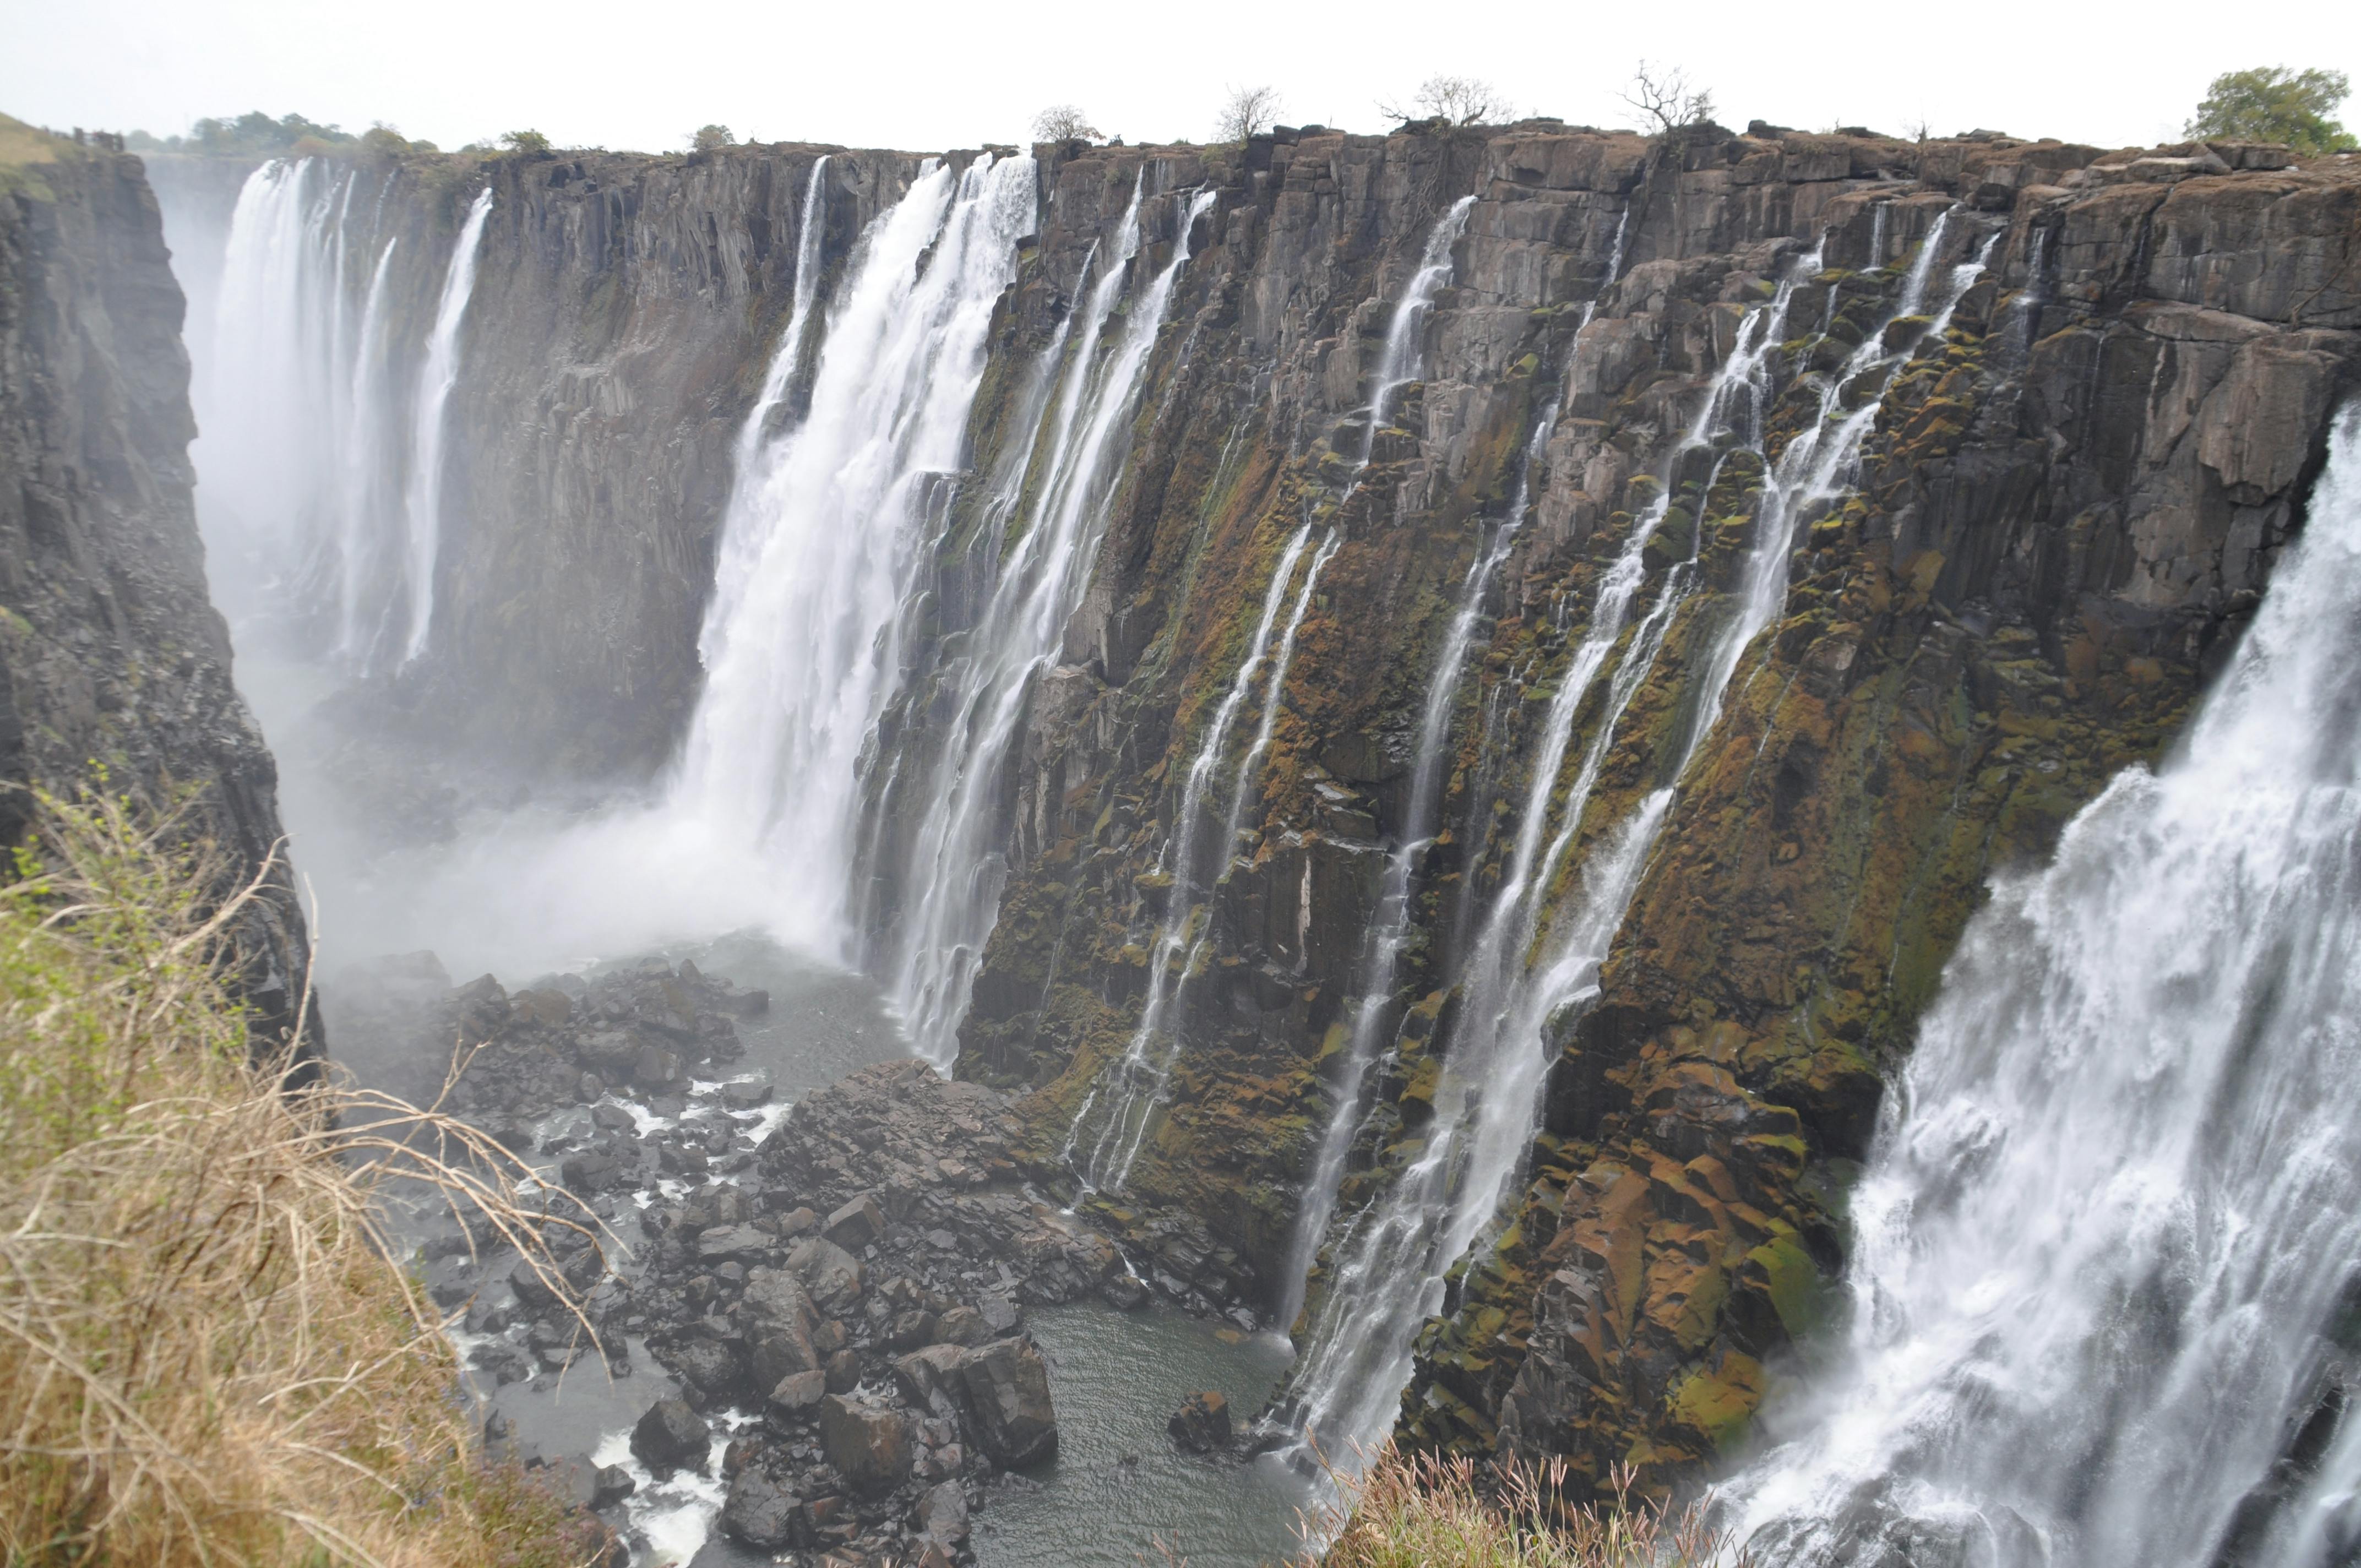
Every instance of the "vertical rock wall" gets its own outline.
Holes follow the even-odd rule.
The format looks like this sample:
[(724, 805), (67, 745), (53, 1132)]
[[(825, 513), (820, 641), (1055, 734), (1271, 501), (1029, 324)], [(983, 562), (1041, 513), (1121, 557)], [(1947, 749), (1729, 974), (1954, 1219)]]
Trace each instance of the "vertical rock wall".
[[(181, 343), (182, 296), (169, 267), (157, 207), (137, 159), (49, 137), (0, 117), (0, 818), (14, 838), (28, 817), (27, 784), (70, 795), (82, 787), (132, 788), (158, 800), (192, 790), (197, 821), (226, 850), (233, 873), (248, 877), (281, 845), (273, 762), (233, 685), (227, 629), (211, 604), (192, 501), (187, 358)], [(267, 1033), (289, 1029), (309, 963), (304, 926), (283, 871), (248, 924), (247, 988)]]

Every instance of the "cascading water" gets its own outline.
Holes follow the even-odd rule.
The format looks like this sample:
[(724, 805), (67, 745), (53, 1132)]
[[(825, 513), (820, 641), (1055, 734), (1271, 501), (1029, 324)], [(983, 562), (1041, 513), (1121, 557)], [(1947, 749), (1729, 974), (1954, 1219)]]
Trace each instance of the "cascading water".
[(1015, 275), (1016, 245), (1035, 225), (1033, 161), (1023, 156), (978, 159), (962, 173), (933, 162), (865, 236), (829, 320), (804, 419), (750, 466), (728, 509), (700, 648), (708, 674), (663, 816), (686, 853), (736, 866), (760, 880), (748, 912), (792, 943), (824, 953), (842, 950), (862, 750), (900, 675), (901, 645), (935, 477), (959, 469), (994, 306)]
[[(368, 634), (361, 624), (379, 532), (391, 525), (400, 442), (386, 373), (385, 295), (394, 241), (374, 244), (374, 223), (360, 225), (352, 209), (364, 175), (314, 159), (263, 164), (244, 181), (233, 215), (204, 356), (192, 389), (202, 432), (192, 456), (201, 468), (200, 511), (211, 545), (241, 566), (220, 576), (235, 616), (277, 621), (292, 646), (332, 648), (348, 666), (364, 662)], [(357, 325), (348, 256), (374, 253)], [(316, 620), (320, 605), (335, 606), (335, 626), (298, 627)]]
[[(1506, 518), (1485, 539), (1472, 562), (1438, 655), (1412, 754), (1411, 785), (1400, 842), (1387, 859), (1376, 910), (1365, 940), (1357, 993), (1348, 1012), (1350, 1034), (1329, 1120), (1307, 1180), (1290, 1255), (1278, 1322), (1292, 1325), (1303, 1304), (1310, 1275), (1329, 1224), (1356, 1130), (1365, 1112), (1361, 1095), (1393, 1008), (1400, 959), (1411, 929), (1413, 880), (1419, 858), (1433, 840), (1448, 740), (1470, 646), (1494, 580), (1522, 527), (1530, 498), (1531, 474), (1563, 413), (1573, 378), (1570, 363), (1548, 415), (1537, 422), (1519, 471), (1518, 486)], [(1628, 204), (1620, 218), (1599, 289), (1582, 308), (1574, 336), (1594, 318), (1598, 300), (1619, 277), (1630, 215)], [(1464, 228), (1465, 202), (1444, 222)]]
[(425, 652), (431, 629), (434, 594), (434, 577), (441, 542), (441, 497), (446, 405), (458, 378), (461, 328), (473, 291), (479, 240), (491, 209), (493, 195), (489, 186), (473, 200), (448, 264), (420, 377), (406, 508), (408, 616), (401, 662), (407, 664)]
[[(1101, 1074), (1077, 1112), (1065, 1146), (1065, 1160), (1089, 1190), (1119, 1187), (1128, 1175), (1169, 1080), (1178, 1044), (1158, 1049), (1170, 1007), (1179, 999), (1205, 947), (1212, 886), (1234, 852), (1235, 828), (1205, 855), (1214, 776), (1221, 767), (1234, 726), (1269, 653), (1268, 716), (1276, 715), (1296, 636), (1321, 572), (1338, 543), (1332, 532), (1313, 556), (1275, 653), (1271, 640), (1313, 526), (1307, 521), (1291, 535), (1273, 571), (1245, 656), (1207, 726), (1189, 771), (1159, 870), (1168, 878), (1166, 908), (1148, 955), (1148, 988), (1139, 1019), (1124, 1054)], [(1259, 747), (1250, 746), (1236, 773), (1232, 798), (1247, 787)]]
[(2070, 824), (2047, 870), (2001, 880), (1963, 938), (1885, 1112), (1869, 1167), (1851, 1197), (1850, 1316), (1825, 1376), (1763, 1419), (1780, 1443), (1720, 1490), (1727, 1518), (1763, 1562), (2125, 1565), (2346, 1563), (2361, 1537), (2361, 1424), (2345, 1416), (2355, 1376), (2350, 1328), (2361, 1247), (2361, 406), (2340, 415), (2308, 518), (2244, 641), (2183, 739), (2159, 770), (2129, 769)]
[(1463, 232), (1476, 196), (1472, 194), (1459, 198), (1436, 223), (1423, 248), (1420, 265), (1409, 281), (1391, 315), (1373, 385), (1358, 467), (1368, 467), (1378, 430), (1383, 426), (1392, 395), (1416, 378), (1421, 332), (1437, 292), (1448, 281), (1453, 270), (1452, 250)]
[(384, 414), (383, 406), (386, 292), (398, 240), (389, 236), (371, 272), (347, 378), (338, 540), (338, 625), (335, 650), (347, 666), (365, 667), (371, 638), (364, 629), (363, 598), (373, 570), (379, 527), (379, 501), (385, 491)]
[(822, 154), (812, 165), (800, 209), (796, 256), (789, 317), (753, 406), (741, 430), (735, 455), (736, 488), (745, 489), (759, 483), (750, 473), (757, 459), (765, 451), (770, 418), (785, 400), (794, 378), (801, 372), (809, 321), (817, 301), (822, 269), (821, 253), (825, 236), (824, 181), (831, 156)]
[[(1410, 1374), (1413, 1337), (1442, 1302), (1448, 1271), (1491, 1223), (1530, 1136), (1546, 1058), (1543, 1023), (1596, 990), (1596, 978), (1689, 758), (1710, 729), (1741, 656), (1783, 603), (1794, 536), (1810, 508), (1837, 493), (1875, 415), (1877, 397), (1838, 419), (1849, 386), (1883, 361), (1880, 391), (1920, 343), (1940, 335), (1957, 302), (1982, 269), (1979, 258), (1951, 270), (1944, 310), (1888, 360), (1882, 327), (1822, 390), (1817, 421), (1790, 443), (1768, 476), (1735, 613), (1722, 617), (1696, 663), (1703, 699), (1659, 785), (1596, 835), (1575, 896), (1553, 919), (1547, 897), (1576, 839), (1620, 720), (1698, 580), (1695, 555), (1666, 571), (1654, 601), (1627, 641), (1624, 631), (1645, 579), (1644, 549), (1669, 516), (1668, 486), (1601, 579), (1585, 641), (1571, 655), (1550, 702), (1507, 871), (1461, 978), (1462, 1005), (1419, 1155), (1335, 1244), (1337, 1266), (1290, 1387), (1286, 1414), (1334, 1452), (1380, 1437)], [(1818, 268), (1817, 249), (1793, 268), (1770, 302), (1749, 313), (1679, 452), (1727, 444), (1760, 450), (1773, 365), (1796, 286)], [(1571, 744), (1576, 716), (1613, 656), (1605, 707), (1545, 847), (1551, 800)], [(1940, 222), (1927, 241), (1889, 320), (1916, 314), (1944, 236)]]
[[(1188, 197), (1170, 260), (1130, 300), (1115, 346), (1102, 359), (1099, 351), (1139, 245), (1141, 190), (1137, 185), (1113, 245), (1096, 257), (1102, 270), (1084, 308), (1045, 446), (1025, 448), (1033, 474), (1031, 509), (996, 497), (989, 511), (1009, 532), (991, 599), (943, 682), (951, 724), (934, 758), (928, 810), (909, 855), (903, 911), (885, 972), (917, 1050), (939, 1063), (949, 1064), (1007, 872), (1000, 839), (1005, 763), (1019, 739), (1035, 679), (1055, 663), (1085, 590), (1124, 460), (1149, 359), (1191, 249), (1191, 235), (1215, 198), (1210, 190)], [(1045, 373), (1067, 346), (1063, 336), (1050, 345)], [(1022, 471), (1004, 477), (1024, 486)]]

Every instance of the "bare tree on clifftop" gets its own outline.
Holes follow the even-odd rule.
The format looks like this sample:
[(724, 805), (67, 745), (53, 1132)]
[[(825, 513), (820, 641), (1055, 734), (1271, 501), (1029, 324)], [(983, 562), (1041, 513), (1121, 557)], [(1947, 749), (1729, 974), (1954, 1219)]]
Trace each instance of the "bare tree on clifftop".
[(1266, 85), (1231, 88), (1218, 117), (1214, 137), (1215, 143), (1240, 143), (1271, 125), (1281, 106), (1277, 89)]
[(1509, 114), (1508, 100), (1494, 85), (1480, 79), (1451, 75), (1438, 75), (1428, 78), (1414, 93), (1409, 109), (1384, 100), (1376, 104), (1380, 115), (1408, 124), (1440, 119), (1455, 127), (1491, 123)]
[(1682, 68), (1657, 69), (1642, 59), (1638, 64), (1629, 90), (1620, 96), (1650, 122), (1642, 127), (1656, 135), (1666, 135), (1710, 121), (1715, 111), (1710, 92), (1691, 86)]

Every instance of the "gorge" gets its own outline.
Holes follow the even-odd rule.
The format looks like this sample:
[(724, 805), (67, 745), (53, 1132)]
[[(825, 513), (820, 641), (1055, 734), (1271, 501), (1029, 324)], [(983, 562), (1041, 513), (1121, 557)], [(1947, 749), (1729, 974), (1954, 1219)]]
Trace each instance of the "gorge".
[[(1695, 126), (1652, 138), (1536, 121), (1364, 135), (1289, 127), (1218, 148), (1049, 143), (928, 156), (825, 147), (227, 159), (75, 148), (0, 195), (6, 266), (9, 776), (60, 781), (99, 756), (139, 777), (189, 777), (251, 863), (287, 822), (317, 903), (327, 1051), (367, 1071), (442, 1065), (421, 1025), (494, 1041), (467, 1106), (600, 1205), (642, 1264), (601, 1285), (600, 1346), (636, 1340), (599, 1465), (671, 1376), (734, 1436), (850, 1322), (848, 1383), (921, 1413), (998, 1343), (1026, 1346), (1078, 1435), (1128, 1355), (1228, 1392), (1246, 1430), (1220, 1459), (1074, 1450), (1028, 1506), (1030, 1450), (946, 1392), (890, 1485), (961, 1492), (960, 1534), (877, 1512), (857, 1527), (879, 1561), (1131, 1562), (1159, 1534), (1201, 1563), (1278, 1556), (1314, 1456), (1381, 1443), (1567, 1462), (1569, 1495), (1698, 1493), (1763, 1563), (2333, 1562), (2352, 1551), (2350, 1013), (2354, 531), (2361, 522), (2361, 161), (2229, 141), (2145, 148)], [(775, 1458), (607, 1503), (642, 1554), (837, 1548), (783, 1424)], [(762, 1357), (827, 1258), (816, 1230), (875, 1278), (810, 1318), (795, 1372)], [(751, 1473), (805, 1511), (793, 1540), (715, 1526)], [(289, 882), (268, 932), (282, 996), (310, 939)], [(1127, 1487), (1137, 1511), (1078, 1537), (1046, 1518)], [(771, 993), (720, 1047), (729, 978)], [(924, 1341), (961, 1311), (1015, 1338)]]

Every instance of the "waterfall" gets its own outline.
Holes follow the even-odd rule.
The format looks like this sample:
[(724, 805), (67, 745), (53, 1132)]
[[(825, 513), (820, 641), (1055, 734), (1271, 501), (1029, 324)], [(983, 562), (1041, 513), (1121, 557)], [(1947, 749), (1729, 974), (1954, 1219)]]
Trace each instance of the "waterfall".
[(429, 636), (434, 596), (434, 578), (440, 545), (445, 415), (449, 396), (457, 380), (461, 326), (473, 291), (478, 243), (493, 202), (489, 186), (471, 203), (448, 265), (420, 375), (406, 506), (408, 617), (401, 663), (407, 664), (423, 653)]
[(1972, 919), (1884, 1111), (1871, 1161), (1851, 1197), (1850, 1314), (1825, 1375), (1763, 1415), (1780, 1443), (1720, 1490), (1724, 1508), (1762, 1562), (1927, 1563), (2323, 1565), (2348, 1560), (2361, 1533), (2361, 1424), (2346, 1420), (2361, 1230), (2361, 405), (2340, 414), (2306, 523), (2224, 674), (2159, 769), (2127, 769), (2068, 827), (2048, 868), (1995, 880), (1991, 903)]
[(214, 345), (192, 389), (202, 433), (193, 455), (204, 478), (197, 496), (209, 542), (238, 567), (215, 575), (233, 614), (301, 620), (311, 587), (330, 577), (342, 580), (326, 597), (341, 603), (353, 575), (339, 519), (346, 488), (358, 479), (363, 457), (353, 450), (354, 422), (370, 400), (367, 359), (351, 353), (342, 218), (357, 176), (320, 159), (265, 163), (246, 179), (236, 204), (214, 306)]
[[(1919, 345), (1939, 336), (1959, 300), (1980, 273), (1988, 240), (1974, 261), (1951, 269), (1944, 311), (1888, 357), (1881, 327), (1823, 388), (1816, 421), (1786, 446), (1767, 477), (1735, 611), (1720, 618), (1695, 662), (1703, 699), (1662, 775), (1666, 782), (1636, 801), (1620, 821), (1600, 827), (1564, 910), (1549, 907), (1624, 709), (1640, 689), (1680, 610), (1698, 587), (1696, 551), (1665, 572), (1646, 614), (1623, 636), (1646, 578), (1644, 550), (1670, 516), (1669, 483), (1600, 580), (1585, 640), (1572, 653), (1552, 696), (1507, 871), (1460, 979), (1463, 1000), (1419, 1155), (1335, 1243), (1338, 1265), (1290, 1384), (1287, 1413), (1334, 1452), (1381, 1438), (1410, 1374), (1418, 1327), (1442, 1305), (1448, 1271), (1491, 1224), (1531, 1138), (1548, 1054), (1543, 1026), (1564, 1008), (1587, 1000), (1688, 760), (1711, 728), (1741, 655), (1783, 604), (1794, 538), (1811, 509), (1839, 493), (1877, 411), (1877, 395), (1839, 417), (1849, 387), (1872, 374), (1879, 394)], [(1791, 269), (1771, 301), (1751, 311), (1676, 455), (1698, 448), (1762, 447), (1761, 420), (1795, 287), (1819, 267), (1817, 249)], [(1546, 826), (1579, 709), (1612, 660), (1603, 711), (1551, 835)], [(1939, 222), (1913, 272), (1923, 289), (1942, 229)], [(1922, 299), (1906, 285), (1890, 322)]]
[[(1271, 575), (1245, 655), (1204, 730), (1188, 773), (1159, 871), (1166, 880), (1166, 907), (1147, 962), (1147, 990), (1137, 1024), (1123, 1055), (1099, 1076), (1077, 1111), (1066, 1140), (1064, 1160), (1090, 1190), (1119, 1186), (1127, 1177), (1170, 1077), (1178, 1045), (1155, 1050), (1169, 1008), (1183, 990), (1207, 943), (1211, 888), (1234, 852), (1234, 841), (1215, 844), (1210, 860), (1202, 852), (1214, 777), (1225, 755), (1230, 735), (1264, 662), (1313, 526), (1308, 521), (1292, 533)], [(1270, 658), (1268, 711), (1275, 712), (1300, 625), (1323, 567), (1338, 543), (1333, 532), (1324, 540), (1299, 591), (1277, 656)], [(1106, 1104), (1086, 1156), (1081, 1150), (1086, 1129), (1102, 1099)], [(1243, 791), (1255, 759), (1252, 748), (1237, 771), (1236, 788)]]
[(785, 400), (791, 383), (801, 369), (809, 318), (817, 300), (822, 268), (821, 254), (825, 235), (823, 180), (831, 155), (821, 155), (812, 165), (800, 209), (796, 255), (789, 318), (753, 405), (740, 433), (733, 464), (738, 488), (750, 487), (750, 470), (763, 449), (767, 424), (773, 412)]
[(371, 641), (363, 629), (362, 603), (372, 565), (385, 488), (384, 432), (392, 415), (384, 399), (385, 302), (388, 280), (398, 239), (388, 237), (373, 268), (344, 390), (346, 397), (341, 454), (342, 485), (338, 538), (337, 630), (335, 646), (338, 659), (351, 668), (365, 666)]
[[(1480, 545), (1462, 583), (1460, 596), (1436, 660), (1412, 754), (1410, 791), (1400, 841), (1389, 856), (1365, 946), (1356, 996), (1348, 1010), (1348, 1041), (1330, 1116), (1307, 1180), (1290, 1247), (1278, 1323), (1292, 1325), (1303, 1304), (1311, 1271), (1331, 1220), (1354, 1134), (1365, 1111), (1361, 1096), (1392, 1011), (1400, 958), (1413, 922), (1413, 880), (1419, 858), (1433, 841), (1451, 726), (1470, 647), (1494, 580), (1521, 531), (1531, 496), (1531, 475), (1563, 413), (1575, 367), (1569, 361), (1549, 413), (1537, 422), (1519, 469), (1518, 485), (1506, 517)], [(1594, 318), (1599, 299), (1620, 275), (1630, 215), (1628, 203), (1620, 217), (1600, 288), (1582, 308), (1574, 336)]]
[(1364, 470), (1370, 463), (1378, 430), (1383, 425), (1391, 396), (1416, 378), (1420, 334), (1436, 294), (1448, 280), (1453, 269), (1452, 249), (1465, 228), (1466, 217), (1476, 199), (1472, 193), (1456, 200), (1431, 231), (1417, 269), (1392, 313), (1374, 382), (1358, 466)]
[(959, 469), (994, 306), (1015, 276), (1016, 244), (1035, 225), (1033, 160), (1019, 156), (979, 159), (961, 173), (931, 159), (906, 193), (865, 232), (829, 321), (805, 416), (750, 465), (724, 515), (712, 597), (699, 641), (707, 674), (664, 811), (710, 854), (762, 884), (757, 897), (782, 938), (822, 952), (842, 949), (862, 749), (899, 679), (906, 623), (939, 480)]
[(1141, 188), (1137, 183), (1114, 244), (1093, 257), (1101, 269), (1070, 346), (1062, 336), (1049, 351), (1071, 355), (1044, 445), (1028, 431), (1025, 472), (1008, 473), (986, 509), (1002, 557), (988, 604), (943, 679), (941, 707), (951, 715), (922, 799), (928, 803), (906, 863), (902, 914), (885, 971), (919, 1053), (947, 1066), (957, 1051), (957, 1034), (1006, 879), (1002, 790), (1037, 676), (1057, 663), (1094, 563), (1126, 456), (1150, 356), (1191, 252), (1191, 235), (1215, 198), (1209, 189), (1187, 197), (1170, 259), (1130, 299), (1110, 351), (1099, 353), (1140, 244)]

